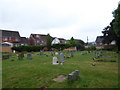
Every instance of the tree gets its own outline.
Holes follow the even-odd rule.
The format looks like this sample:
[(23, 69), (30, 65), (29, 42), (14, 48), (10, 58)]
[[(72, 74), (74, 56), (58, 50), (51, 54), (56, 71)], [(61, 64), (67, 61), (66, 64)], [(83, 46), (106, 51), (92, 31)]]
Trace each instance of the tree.
[(113, 25), (113, 29), (115, 33), (117, 38), (116, 39), (119, 52), (120, 50), (120, 3), (117, 8), (113, 13), (114, 19)]
[(102, 31), (104, 38), (103, 43), (107, 43), (108, 44), (113, 40), (115, 40), (118, 48), (118, 51), (120, 51), (120, 4), (119, 4), (117, 9), (113, 12), (113, 16), (114, 18), (112, 21), (111, 23), (110, 21), (110, 25), (109, 25), (103, 29), (105, 31)]
[(47, 33), (46, 42), (47, 40), (46, 45), (48, 49), (48, 50), (52, 50), (51, 49), (52, 38), (49, 33), (48, 35)]
[(69, 43), (72, 45), (70, 46), (75, 46), (76, 44), (76, 42), (72, 36), (70, 40), (69, 41)]

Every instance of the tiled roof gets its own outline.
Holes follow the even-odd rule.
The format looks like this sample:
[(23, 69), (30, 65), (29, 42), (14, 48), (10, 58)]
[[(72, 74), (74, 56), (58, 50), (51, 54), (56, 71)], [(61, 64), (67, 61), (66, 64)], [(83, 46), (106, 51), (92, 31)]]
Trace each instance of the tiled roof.
[(20, 37), (20, 35), (18, 31), (14, 31), (6, 30), (1, 30), (0, 28), (0, 30), (2, 33), (3, 38), (4, 36), (9, 37)]

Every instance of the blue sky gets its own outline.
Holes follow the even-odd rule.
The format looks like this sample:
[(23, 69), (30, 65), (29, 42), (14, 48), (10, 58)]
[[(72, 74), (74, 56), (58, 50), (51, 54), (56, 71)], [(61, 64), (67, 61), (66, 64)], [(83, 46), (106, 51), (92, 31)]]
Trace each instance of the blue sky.
[(0, 29), (11, 30), (15, 31), (19, 31), (21, 36), (29, 37), (31, 33), (40, 34), (48, 34), (48, 32), (51, 36), (56, 37), (62, 38), (69, 39), (73, 36), (76, 39), (81, 39), (86, 42), (87, 40), (87, 35), (89, 39), (89, 42), (94, 41), (95, 41), (96, 37), (102, 35), (101, 30), (102, 32), (103, 28), (107, 26), (111, 22), (113, 18), (112, 11), (113, 11), (117, 8), (119, 0), (0, 0)]

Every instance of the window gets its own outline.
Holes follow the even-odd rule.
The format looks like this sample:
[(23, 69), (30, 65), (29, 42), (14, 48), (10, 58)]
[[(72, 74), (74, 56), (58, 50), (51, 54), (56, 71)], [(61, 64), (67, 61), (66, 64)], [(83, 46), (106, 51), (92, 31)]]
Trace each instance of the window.
[(15, 41), (19, 41), (19, 39), (17, 38), (15, 38)]

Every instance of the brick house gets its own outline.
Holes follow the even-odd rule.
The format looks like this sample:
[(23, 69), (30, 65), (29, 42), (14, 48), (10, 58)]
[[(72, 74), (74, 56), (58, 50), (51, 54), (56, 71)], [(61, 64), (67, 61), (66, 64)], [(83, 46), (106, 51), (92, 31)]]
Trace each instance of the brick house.
[(21, 45), (25, 45), (26, 46), (30, 44), (28, 43), (30, 43), (28, 38), (24, 37), (21, 37), (21, 43), (20, 41)]
[(6, 42), (14, 44), (12, 45), (14, 46), (20, 46), (21, 44), (20, 43), (21, 39), (20, 35), (18, 31), (14, 31), (4, 30), (0, 30), (0, 34), (1, 32), (0, 37), (1, 42), (0, 43)]
[(29, 40), (30, 38), (30, 45), (34, 45), (37, 46), (42, 45), (46, 45), (46, 36), (48, 35), (40, 34), (31, 34)]

